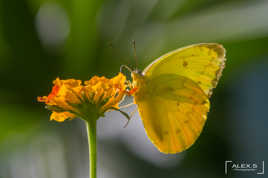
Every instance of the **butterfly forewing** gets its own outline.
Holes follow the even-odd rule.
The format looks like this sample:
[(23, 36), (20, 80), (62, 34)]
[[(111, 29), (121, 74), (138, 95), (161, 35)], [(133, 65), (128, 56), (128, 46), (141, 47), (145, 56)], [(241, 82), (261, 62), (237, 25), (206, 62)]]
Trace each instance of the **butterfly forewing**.
[(192, 80), (198, 84), (209, 97), (212, 93), (212, 89), (215, 88), (221, 75), (223, 69), (225, 65), (225, 50), (221, 45), (214, 43), (200, 43), (202, 44), (197, 44), (178, 49), (168, 53), (162, 56), (149, 65), (144, 71), (144, 75), (148, 77), (157, 76), (157, 75), (171, 73), (186, 77)]

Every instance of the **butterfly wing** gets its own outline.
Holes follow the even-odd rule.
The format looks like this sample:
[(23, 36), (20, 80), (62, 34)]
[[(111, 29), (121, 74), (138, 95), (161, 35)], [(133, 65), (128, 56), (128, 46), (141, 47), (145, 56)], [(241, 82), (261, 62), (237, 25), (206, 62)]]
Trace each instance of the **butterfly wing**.
[(225, 50), (221, 45), (213, 43), (204, 43), (189, 46), (175, 50), (162, 56), (149, 65), (143, 72), (145, 82), (137, 78), (136, 82), (140, 87), (134, 96), (135, 101), (138, 107), (147, 135), (154, 144), (161, 152), (168, 153), (175, 153), (183, 151), (192, 145), (201, 133), (206, 120), (209, 109), (209, 98), (212, 93), (212, 89), (215, 88), (220, 77), (225, 64)]
[(188, 78), (192, 80), (198, 84), (205, 93), (209, 96), (211, 96), (213, 87), (215, 88), (220, 77), (225, 64), (225, 50), (221, 45), (214, 43), (200, 43), (202, 44), (197, 44), (178, 49), (168, 53), (162, 56), (149, 65), (142, 73), (147, 77), (152, 77), (157, 75), (170, 73), (180, 75)]
[(209, 103), (208, 98), (201, 88), (193, 81), (184, 77), (177, 75), (169, 74), (167, 75), (161, 75), (147, 80), (140, 90), (134, 97), (148, 137), (159, 150), (164, 153), (178, 153), (188, 148), (193, 144), (200, 134), (206, 120), (206, 116), (209, 109)]

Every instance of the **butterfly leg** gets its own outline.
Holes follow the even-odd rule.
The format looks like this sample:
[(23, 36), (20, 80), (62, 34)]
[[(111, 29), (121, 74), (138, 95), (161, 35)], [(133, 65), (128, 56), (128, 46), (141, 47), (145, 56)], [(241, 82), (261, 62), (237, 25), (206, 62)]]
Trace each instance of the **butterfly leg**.
[(138, 110), (136, 109), (130, 113), (129, 117), (130, 117), (124, 127), (125, 128), (126, 128), (130, 120), (136, 112)]
[(135, 104), (133, 103), (129, 103), (131, 104), (127, 104), (119, 107), (121, 108), (119, 109), (126, 108), (127, 108)]
[(124, 127), (125, 128), (128, 124), (131, 118), (131, 116), (130, 116), (125, 112), (117, 108), (112, 107), (112, 108), (109, 109), (113, 110), (118, 111), (123, 115), (124, 115), (127, 120), (128, 120)]

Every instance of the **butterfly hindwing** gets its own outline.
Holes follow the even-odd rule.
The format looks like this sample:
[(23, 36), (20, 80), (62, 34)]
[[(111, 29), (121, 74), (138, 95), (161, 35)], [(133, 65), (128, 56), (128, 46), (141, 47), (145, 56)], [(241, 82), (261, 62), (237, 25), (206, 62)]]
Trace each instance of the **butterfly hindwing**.
[(200, 134), (206, 120), (206, 115), (209, 109), (209, 102), (206, 95), (199, 86), (189, 79), (181, 76), (167, 74), (169, 75), (161, 75), (152, 79), (146, 80), (146, 85), (143, 85), (140, 89), (141, 91), (137, 93), (134, 98), (143, 122), (147, 135), (153, 143), (161, 152), (168, 153), (176, 153), (185, 150), (193, 144)]

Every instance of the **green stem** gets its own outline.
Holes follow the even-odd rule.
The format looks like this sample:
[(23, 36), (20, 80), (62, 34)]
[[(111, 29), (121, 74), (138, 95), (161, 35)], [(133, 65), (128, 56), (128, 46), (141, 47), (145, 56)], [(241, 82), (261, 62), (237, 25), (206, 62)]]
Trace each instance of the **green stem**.
[(97, 152), (96, 135), (96, 120), (92, 119), (94, 120), (90, 120), (86, 121), (87, 125), (88, 140), (89, 150), (89, 165), (90, 167), (89, 172), (90, 178), (97, 178)]

